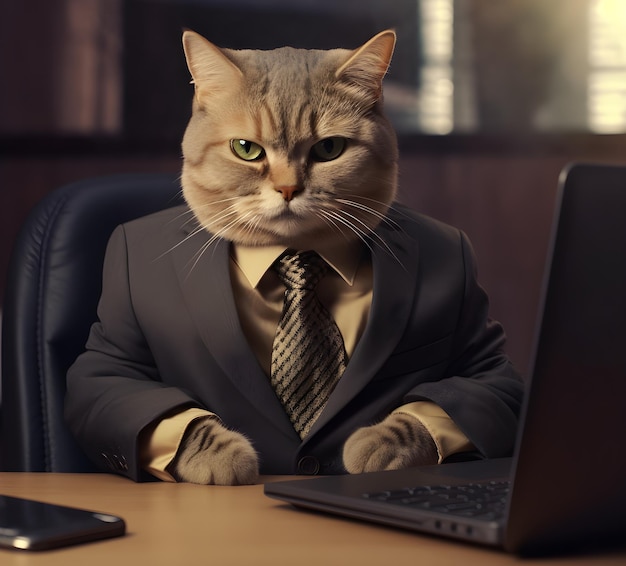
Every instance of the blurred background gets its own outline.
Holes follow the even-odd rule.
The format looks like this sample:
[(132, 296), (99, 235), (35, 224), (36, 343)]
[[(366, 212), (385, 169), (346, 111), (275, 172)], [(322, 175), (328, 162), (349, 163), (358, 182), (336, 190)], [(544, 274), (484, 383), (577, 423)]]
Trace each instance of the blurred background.
[(559, 170), (570, 161), (626, 163), (626, 2), (615, 0), (236, 0), (1, 0), (0, 19), (0, 298), (3, 292), (8, 259), (17, 230), (33, 205), (52, 189), (75, 180), (114, 173), (176, 171), (180, 168), (180, 140), (190, 113), (192, 92), (180, 42), (182, 29), (191, 27), (222, 47), (266, 49), (286, 45), (309, 48), (356, 47), (384, 28), (396, 28), (399, 43), (385, 86), (386, 108), (398, 131), (401, 151), (400, 200), (412, 207), (464, 229), (472, 239), (478, 255), (481, 281), (491, 296), (493, 315), (504, 324), (509, 336), (509, 354), (524, 373), (528, 366)]

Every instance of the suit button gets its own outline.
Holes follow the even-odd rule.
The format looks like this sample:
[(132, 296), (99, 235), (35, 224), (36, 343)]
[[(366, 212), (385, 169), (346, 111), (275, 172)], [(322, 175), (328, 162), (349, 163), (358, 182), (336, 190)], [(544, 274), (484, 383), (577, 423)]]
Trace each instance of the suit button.
[(297, 466), (297, 470), (299, 474), (308, 475), (315, 475), (319, 473), (320, 467), (320, 463), (315, 457), (311, 456), (305, 456), (298, 461)]

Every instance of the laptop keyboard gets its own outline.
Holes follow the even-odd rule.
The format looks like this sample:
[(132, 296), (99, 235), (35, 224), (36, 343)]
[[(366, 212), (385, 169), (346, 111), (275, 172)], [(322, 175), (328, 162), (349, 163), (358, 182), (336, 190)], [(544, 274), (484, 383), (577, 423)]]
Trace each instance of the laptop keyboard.
[(363, 497), (372, 500), (384, 501), (401, 506), (435, 511), (458, 516), (477, 518), (485, 520), (498, 520), (504, 516), (510, 483), (509, 481), (469, 484), (454, 486), (447, 485), (423, 486), (363, 494)]

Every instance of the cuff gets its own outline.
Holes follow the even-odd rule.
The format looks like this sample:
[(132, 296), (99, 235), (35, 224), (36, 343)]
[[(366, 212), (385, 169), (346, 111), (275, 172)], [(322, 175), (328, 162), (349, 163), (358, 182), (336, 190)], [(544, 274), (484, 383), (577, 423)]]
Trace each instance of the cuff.
[(213, 413), (201, 409), (191, 408), (161, 420), (145, 438), (140, 449), (140, 461), (143, 469), (163, 481), (175, 482), (174, 477), (165, 470), (175, 456), (186, 429), (190, 423), (200, 417), (213, 416)]
[(436, 445), (439, 457), (438, 462), (439, 464), (449, 456), (456, 453), (470, 451), (475, 449), (472, 443), (461, 431), (446, 412), (434, 403), (426, 401), (416, 401), (402, 406), (392, 412), (397, 413), (407, 414), (416, 418), (421, 422), (431, 435)]

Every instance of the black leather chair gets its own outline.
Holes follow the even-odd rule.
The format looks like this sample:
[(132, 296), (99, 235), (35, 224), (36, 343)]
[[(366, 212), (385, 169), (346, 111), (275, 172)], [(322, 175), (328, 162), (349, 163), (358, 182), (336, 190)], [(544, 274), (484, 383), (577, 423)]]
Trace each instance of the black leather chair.
[(98, 299), (100, 294), (103, 257), (107, 241), (115, 226), (123, 222), (182, 203), (178, 175), (160, 174), (135, 175), (131, 174), (85, 180), (61, 188), (48, 195), (31, 212), (16, 240), (10, 263), (3, 309), (2, 332), (2, 374), (0, 468), (5, 471), (85, 472), (95, 470), (74, 441), (63, 420), (63, 409), (66, 371), (84, 347), (91, 324), (95, 318)]

